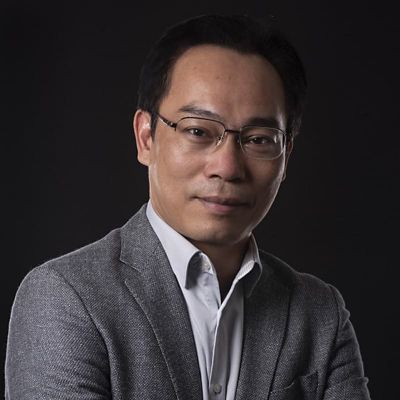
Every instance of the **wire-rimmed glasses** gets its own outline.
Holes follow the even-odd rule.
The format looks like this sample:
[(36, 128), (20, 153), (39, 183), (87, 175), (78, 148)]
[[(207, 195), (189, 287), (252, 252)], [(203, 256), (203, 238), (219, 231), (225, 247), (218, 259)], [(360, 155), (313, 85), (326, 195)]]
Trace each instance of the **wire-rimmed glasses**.
[(285, 147), (286, 139), (286, 132), (278, 128), (265, 126), (256, 126), (250, 125), (244, 126), (237, 130), (227, 129), (221, 121), (200, 117), (184, 117), (176, 122), (171, 121), (157, 113), (156, 114), (163, 123), (172, 128), (180, 134), (180, 144), (185, 151), (210, 152), (222, 143), (227, 133), (231, 133), (236, 135), (236, 139), (245, 155), (251, 158), (270, 160), (275, 159), (282, 155)]

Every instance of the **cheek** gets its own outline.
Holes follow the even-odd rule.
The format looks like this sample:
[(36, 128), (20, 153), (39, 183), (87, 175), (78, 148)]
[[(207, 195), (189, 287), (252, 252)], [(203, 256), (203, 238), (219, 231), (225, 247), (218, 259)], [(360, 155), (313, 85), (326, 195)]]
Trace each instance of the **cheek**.
[(263, 170), (259, 170), (257, 174), (254, 175), (256, 176), (255, 183), (257, 188), (256, 191), (258, 195), (258, 203), (262, 206), (263, 204), (269, 207), (276, 195), (278, 191), (284, 175), (284, 163), (280, 162), (269, 166)]
[(178, 192), (182, 192), (188, 187), (199, 170), (199, 167), (192, 157), (189, 157), (177, 149), (176, 146), (164, 146), (161, 150), (159, 145), (152, 155), (152, 161), (149, 167), (149, 172), (150, 184), (158, 191), (160, 196), (166, 196), (178, 199), (177, 197)]

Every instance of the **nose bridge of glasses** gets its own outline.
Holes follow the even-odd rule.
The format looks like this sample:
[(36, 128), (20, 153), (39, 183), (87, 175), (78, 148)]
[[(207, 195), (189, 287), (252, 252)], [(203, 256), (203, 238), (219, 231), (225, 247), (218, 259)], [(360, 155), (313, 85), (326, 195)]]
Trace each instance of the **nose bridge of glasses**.
[(223, 130), (223, 132), (218, 136), (217, 141), (217, 146), (224, 141), (225, 137), (227, 133), (230, 133), (235, 135), (236, 142), (239, 144), (240, 143), (240, 139), (241, 131), (239, 130), (228, 129), (224, 127)]

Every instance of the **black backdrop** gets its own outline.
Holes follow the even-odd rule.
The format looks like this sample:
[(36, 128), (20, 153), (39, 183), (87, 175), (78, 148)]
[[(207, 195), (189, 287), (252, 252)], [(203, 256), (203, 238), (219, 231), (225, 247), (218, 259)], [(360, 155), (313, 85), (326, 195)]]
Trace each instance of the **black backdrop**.
[(199, 4), (173, 0), (163, 3), (80, 3), (52, 1), (3, 1), (0, 11), (2, 35), (6, 40), (2, 63), (6, 68), (1, 78), (4, 98), (0, 125), (5, 144), (3, 148), (3, 222), (2, 305), (1, 348), (4, 361), (8, 317), (15, 292), (24, 275), (36, 265), (95, 240), (126, 221), (147, 198), (146, 169), (137, 163), (131, 124), (135, 107), (138, 72), (147, 50), (167, 26), (184, 18), (203, 13), (246, 13), (261, 18), (273, 18), (296, 46), (305, 64), (309, 81), (309, 96), (301, 134), (296, 140), (286, 180), (269, 215), (256, 233), (261, 247), (278, 255), (299, 270), (312, 273), (337, 286), (344, 296), (357, 332), (373, 399), (400, 398), (396, 380), (398, 371), (397, 321), (399, 314), (397, 296), (398, 262), (395, 256), (398, 239), (395, 221), (399, 214), (395, 197), (398, 180), (397, 166), (399, 157), (398, 120), (399, 30), (395, 8), (384, 2), (369, 4), (364, 1), (333, 2), (276, 0), (266, 1), (204, 1)]

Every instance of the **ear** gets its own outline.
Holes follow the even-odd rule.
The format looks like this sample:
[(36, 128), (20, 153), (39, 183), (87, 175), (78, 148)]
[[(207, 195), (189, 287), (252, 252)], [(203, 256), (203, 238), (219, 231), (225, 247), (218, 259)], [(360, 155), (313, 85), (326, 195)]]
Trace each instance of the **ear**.
[(151, 133), (151, 117), (150, 113), (140, 109), (138, 109), (134, 115), (133, 126), (135, 136), (137, 151), (137, 158), (140, 163), (146, 166), (149, 166), (150, 160), (150, 151), (153, 141)]
[(287, 143), (285, 149), (285, 160), (284, 171), (282, 179), (283, 182), (286, 178), (287, 167), (290, 156), (293, 149), (293, 146), (294, 142), (292, 137)]

